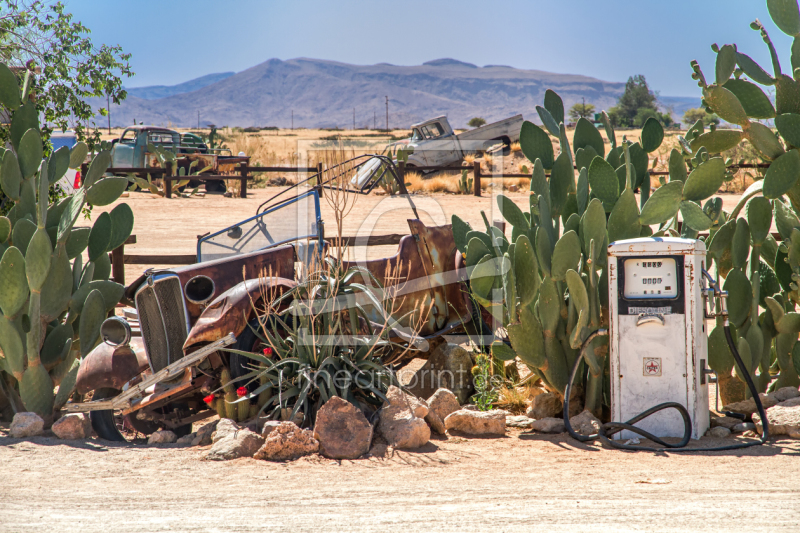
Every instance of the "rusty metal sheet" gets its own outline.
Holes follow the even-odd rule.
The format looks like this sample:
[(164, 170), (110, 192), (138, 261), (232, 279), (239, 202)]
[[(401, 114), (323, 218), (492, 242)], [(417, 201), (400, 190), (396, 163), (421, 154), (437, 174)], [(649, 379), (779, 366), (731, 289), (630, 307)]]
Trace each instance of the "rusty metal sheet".
[(178, 396), (191, 389), (199, 389), (202, 384), (208, 378), (203, 375), (195, 377), (192, 368), (186, 368), (183, 375), (180, 379), (164, 383), (157, 383), (153, 388), (153, 392), (145, 396), (139, 400), (132, 401), (130, 407), (122, 410), (122, 414), (126, 415), (147, 407), (152, 409), (171, 401)]
[(121, 389), (124, 384), (148, 368), (149, 366), (141, 337), (134, 337), (131, 341), (129, 346), (115, 347), (102, 343), (93, 349), (84, 359), (81, 363), (76, 380), (76, 389), (79, 394), (85, 394), (90, 391), (105, 388)]
[(205, 309), (194, 324), (184, 344), (184, 352), (189, 352), (190, 348), (198, 344), (212, 342), (231, 332), (237, 336), (243, 331), (254, 312), (253, 305), (260, 309), (263, 305), (262, 289), (267, 286), (271, 296), (279, 295), (296, 286), (296, 282), (291, 279), (273, 277), (262, 279), (250, 279), (239, 284), (214, 299)]

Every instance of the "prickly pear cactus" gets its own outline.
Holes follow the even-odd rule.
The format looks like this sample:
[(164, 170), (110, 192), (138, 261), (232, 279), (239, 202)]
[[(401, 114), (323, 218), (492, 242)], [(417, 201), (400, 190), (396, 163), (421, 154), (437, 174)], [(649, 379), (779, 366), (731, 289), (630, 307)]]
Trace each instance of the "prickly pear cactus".
[(101, 323), (122, 297), (124, 287), (108, 280), (111, 269), (108, 252), (127, 240), (133, 226), (133, 215), (128, 205), (122, 204), (98, 217), (91, 228), (74, 227), (86, 205), (105, 206), (117, 200), (128, 184), (127, 178), (103, 177), (110, 161), (110, 152), (100, 152), (93, 160), (80, 188), (72, 196), (53, 203), (49, 203), (49, 191), (68, 169), (79, 167), (87, 154), (87, 146), (81, 142), (70, 150), (63, 146), (44, 159), (37, 113), (27, 94), (28, 76), (21, 92), (16, 77), (5, 64), (0, 63), (0, 104), (12, 115), (10, 127), (11, 149), (0, 149), (0, 188), (14, 204), (6, 217), (0, 218), (0, 378), (17, 392), (26, 410), (49, 416), (67, 401), (73, 390), (80, 361), (99, 341)]
[[(486, 231), (476, 230), (455, 215), (452, 220), (456, 245), (465, 258), (473, 298), (484, 307), (507, 332), (509, 342), (495, 341), (491, 355), (506, 359), (519, 357), (542, 381), (549, 390), (563, 395), (581, 345), (593, 331), (608, 325), (606, 251), (609, 242), (642, 236), (677, 235), (694, 238), (700, 231), (715, 230), (725, 221), (718, 199), (706, 200), (718, 190), (726, 166), (718, 156), (695, 160), (690, 172), (683, 153), (676, 152), (671, 159), (669, 180), (650, 195), (649, 153), (659, 149), (665, 134), (659, 122), (649, 119), (638, 141), (618, 140), (605, 112), (603, 126), (611, 148), (607, 151), (602, 135), (594, 125), (582, 119), (576, 128), (571, 149), (567, 140), (561, 99), (554, 91), (547, 91), (543, 107), (536, 107), (545, 129), (526, 121), (522, 126), (520, 142), (523, 152), (534, 164), (531, 178), (529, 207), (524, 210), (502, 194), (497, 197), (498, 207), (511, 228), (510, 239), (485, 219)], [(588, 351), (588, 362), (580, 379), (584, 389), (585, 407), (600, 417), (608, 400), (608, 377), (607, 338), (597, 337)], [(562, 151), (556, 156), (548, 133), (559, 139)], [(678, 218), (684, 221), (679, 234)], [(637, 189), (641, 192), (638, 202), (634, 193)]]
[[(762, 180), (756, 181), (744, 194), (729, 218), (709, 240), (709, 254), (714, 260), (718, 274), (726, 278), (724, 287), (729, 293), (730, 318), (737, 331), (737, 348), (744, 357), (747, 370), (735, 368), (720, 324), (709, 334), (709, 364), (718, 374), (723, 404), (739, 400), (750, 394), (744, 386), (742, 372), (748, 371), (761, 391), (800, 384), (800, 346), (797, 341), (800, 325), (798, 282), (800, 275), (800, 145), (800, 48), (792, 45), (790, 74), (783, 73), (777, 52), (763, 24), (757, 20), (749, 26), (760, 34), (770, 53), (772, 70), (771, 75), (734, 44), (711, 46), (717, 55), (713, 81), (709, 84), (697, 61), (692, 61), (693, 77), (702, 91), (704, 106), (737, 128), (704, 130), (700, 121), (689, 130), (681, 150), (695, 160), (708, 158), (747, 140), (757, 149), (763, 161), (771, 163)], [(798, 40), (800, 36), (800, 11), (796, 0), (766, 0), (770, 15), (778, 29)], [(780, 243), (769, 233), (773, 222), (780, 236)], [(777, 135), (770, 126), (759, 120), (774, 119)], [(717, 179), (726, 179), (720, 169), (713, 169)], [(775, 95), (774, 104), (762, 87)]]

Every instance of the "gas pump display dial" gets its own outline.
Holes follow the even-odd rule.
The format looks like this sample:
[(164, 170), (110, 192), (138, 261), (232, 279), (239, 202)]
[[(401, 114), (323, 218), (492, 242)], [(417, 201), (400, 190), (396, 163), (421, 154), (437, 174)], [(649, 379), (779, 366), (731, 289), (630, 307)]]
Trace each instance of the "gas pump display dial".
[(624, 288), (623, 297), (630, 299), (675, 299), (678, 295), (678, 283), (676, 259), (668, 257), (659, 257), (641, 258), (637, 257), (624, 260)]

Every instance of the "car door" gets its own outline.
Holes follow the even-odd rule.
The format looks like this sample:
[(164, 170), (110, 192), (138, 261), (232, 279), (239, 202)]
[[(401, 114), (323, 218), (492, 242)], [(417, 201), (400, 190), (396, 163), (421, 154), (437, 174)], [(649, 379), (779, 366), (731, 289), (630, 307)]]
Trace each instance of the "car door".
[(453, 135), (446, 135), (443, 127), (438, 122), (434, 122), (421, 127), (422, 132), (426, 139), (429, 139), (426, 151), (428, 158), (428, 165), (437, 166), (444, 166), (458, 159), (456, 152), (455, 140)]
[(137, 131), (132, 129), (126, 129), (118, 142), (115, 143), (112, 149), (112, 167), (117, 168), (129, 168), (133, 167), (134, 151), (136, 144)]

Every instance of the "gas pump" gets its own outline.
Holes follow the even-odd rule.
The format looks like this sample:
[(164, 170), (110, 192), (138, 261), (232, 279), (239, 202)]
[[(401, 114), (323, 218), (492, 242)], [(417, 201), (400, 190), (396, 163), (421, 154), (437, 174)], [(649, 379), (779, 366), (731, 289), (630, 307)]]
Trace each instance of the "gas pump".
[[(699, 439), (709, 427), (708, 369), (706, 319), (722, 315), (729, 346), (740, 369), (744, 367), (730, 333), (726, 302), (727, 295), (706, 270), (706, 250), (703, 241), (669, 237), (626, 239), (608, 245), (609, 330), (597, 330), (586, 340), (573, 368), (565, 396), (564, 411), (565, 426), (572, 437), (585, 442), (599, 439), (614, 447), (636, 450), (659, 450), (622, 443), (622, 441), (640, 435), (674, 451), (699, 451), (701, 448), (685, 448), (691, 439)], [(611, 420), (627, 420), (604, 424), (598, 434), (586, 437), (575, 433), (568, 421), (569, 398), (572, 385), (587, 347), (594, 337), (609, 334)], [(713, 449), (730, 449), (762, 444), (768, 437), (767, 418), (749, 373), (743, 372), (763, 422), (762, 440)], [(679, 443), (667, 443), (663, 437), (683, 437)]]

